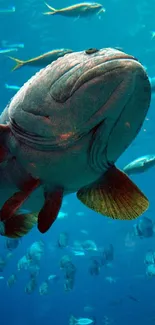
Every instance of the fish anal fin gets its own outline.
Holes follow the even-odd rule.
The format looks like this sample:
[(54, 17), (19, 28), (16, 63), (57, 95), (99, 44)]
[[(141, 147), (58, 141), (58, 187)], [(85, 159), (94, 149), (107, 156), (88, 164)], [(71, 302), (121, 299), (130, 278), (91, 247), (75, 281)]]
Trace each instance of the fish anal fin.
[(42, 208), (39, 213), (38, 218), (38, 228), (41, 233), (45, 233), (51, 226), (56, 219), (56, 218), (61, 207), (63, 196), (63, 190), (61, 189), (59, 189), (54, 192), (50, 194), (47, 194), (45, 198), (45, 202)]
[(149, 201), (136, 185), (129, 179), (127, 175), (118, 169), (114, 166), (107, 171), (99, 181), (95, 183), (90, 187), (86, 187), (79, 190), (77, 194), (78, 199), (91, 209), (106, 216), (110, 217), (114, 219), (127, 220), (131, 220), (136, 218), (142, 214), (147, 209), (149, 205)]
[(15, 215), (17, 214), (12, 215), (12, 217), (8, 219), (3, 222), (0, 222), (0, 234), (3, 236), (11, 238), (18, 238), (22, 237), (28, 233), (37, 223), (38, 217), (38, 213), (30, 213), (26, 214), (21, 214)]

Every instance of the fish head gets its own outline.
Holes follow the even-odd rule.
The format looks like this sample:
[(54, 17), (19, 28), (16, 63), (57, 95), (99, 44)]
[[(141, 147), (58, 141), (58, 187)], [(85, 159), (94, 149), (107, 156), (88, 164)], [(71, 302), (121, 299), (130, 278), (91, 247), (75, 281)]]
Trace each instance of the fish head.
[(105, 12), (105, 9), (104, 9), (102, 4), (98, 3), (93, 2), (95, 3), (90, 3), (90, 9), (94, 11), (96, 10), (97, 11), (101, 12)]
[(145, 162), (148, 163), (154, 162), (155, 164), (155, 155), (153, 154), (149, 154), (151, 155), (147, 155), (145, 158)]
[(59, 51), (58, 54), (59, 57), (64, 56), (66, 54), (72, 53), (74, 51), (70, 49), (66, 49), (62, 48), (63, 49), (57, 50)]
[(91, 134), (90, 152), (93, 160), (94, 155), (102, 155), (101, 159), (105, 161), (106, 165), (113, 164), (122, 153), (129, 145), (138, 133), (144, 120), (150, 104), (151, 90), (149, 81), (146, 72), (142, 66), (134, 57), (116, 49), (110, 48), (105, 48), (100, 50), (92, 49), (80, 52), (74, 52), (66, 55), (41, 70), (26, 83), (13, 98), (9, 106), (8, 111), (12, 132), (22, 140), (36, 144), (40, 144), (49, 143), (54, 146), (70, 145), (88, 134)]

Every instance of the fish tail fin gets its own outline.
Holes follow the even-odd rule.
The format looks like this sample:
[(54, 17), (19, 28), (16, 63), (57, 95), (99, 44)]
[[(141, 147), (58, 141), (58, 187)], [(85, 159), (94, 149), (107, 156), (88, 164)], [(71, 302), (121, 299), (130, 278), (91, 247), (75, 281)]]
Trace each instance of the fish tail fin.
[(4, 221), (0, 221), (0, 234), (3, 236), (11, 238), (18, 238), (22, 237), (28, 233), (37, 223), (38, 219), (38, 213), (32, 213), (28, 214), (17, 214), (11, 215), (13, 216), (9, 218)]
[(48, 8), (49, 9), (51, 10), (48, 12), (42, 13), (45, 15), (51, 15), (56, 13), (58, 11), (56, 9), (52, 7), (48, 4), (45, 2), (45, 4)]
[(69, 321), (69, 325), (76, 325), (77, 323), (77, 319), (72, 315), (71, 314)]
[(13, 72), (14, 71), (22, 67), (25, 63), (25, 61), (20, 60), (11, 56), (8, 56), (10, 59), (16, 62), (16, 64), (11, 71)]

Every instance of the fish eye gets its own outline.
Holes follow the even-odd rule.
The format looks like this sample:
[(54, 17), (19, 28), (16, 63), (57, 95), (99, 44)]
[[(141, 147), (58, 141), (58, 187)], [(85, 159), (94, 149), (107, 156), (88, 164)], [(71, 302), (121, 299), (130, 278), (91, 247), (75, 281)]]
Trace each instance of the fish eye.
[(84, 52), (87, 54), (93, 54), (99, 51), (99, 50), (95, 48), (91, 48), (87, 50)]

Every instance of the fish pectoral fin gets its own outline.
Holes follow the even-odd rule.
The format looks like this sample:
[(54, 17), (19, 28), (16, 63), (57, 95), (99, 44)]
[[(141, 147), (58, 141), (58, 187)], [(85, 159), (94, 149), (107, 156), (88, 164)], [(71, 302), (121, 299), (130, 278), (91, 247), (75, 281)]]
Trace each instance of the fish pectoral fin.
[(63, 190), (61, 189), (59, 189), (54, 192), (49, 194), (46, 194), (45, 197), (45, 202), (42, 208), (39, 213), (38, 218), (38, 228), (41, 233), (44, 233), (49, 230), (49, 229), (55, 220), (61, 207), (63, 196)]
[(33, 191), (40, 185), (40, 182), (37, 180), (31, 180), (31, 184), (29, 181), (25, 187), (25, 189), (18, 192), (16, 192), (5, 202), (0, 211), (0, 221), (4, 221), (11, 218), (21, 206), (28, 198)]
[(37, 223), (38, 217), (38, 213), (29, 213), (27, 214), (14, 214), (9, 218), (2, 222), (1, 220), (0, 223), (0, 234), (3, 236), (11, 238), (18, 238), (22, 237), (28, 233)]
[(75, 18), (74, 19), (73, 21), (75, 22), (80, 19), (80, 15)]
[[(33, 214), (22, 214), (19, 215), (16, 213), (24, 202), (28, 199), (29, 195), (40, 185), (40, 181), (32, 178), (31, 180), (24, 184), (23, 190), (16, 192), (5, 202), (0, 211), (0, 234), (6, 236), (15, 238), (16, 237), (21, 237), (27, 233), (32, 227), (34, 223), (34, 219)], [(30, 215), (31, 215), (30, 220), (30, 224), (27, 218)]]
[(149, 206), (149, 201), (136, 185), (129, 179), (127, 175), (118, 169), (114, 166), (107, 171), (99, 181), (95, 183), (90, 187), (86, 187), (79, 190), (77, 194), (78, 199), (91, 209), (106, 216), (113, 218), (113, 219), (128, 220), (134, 219), (141, 215)]

